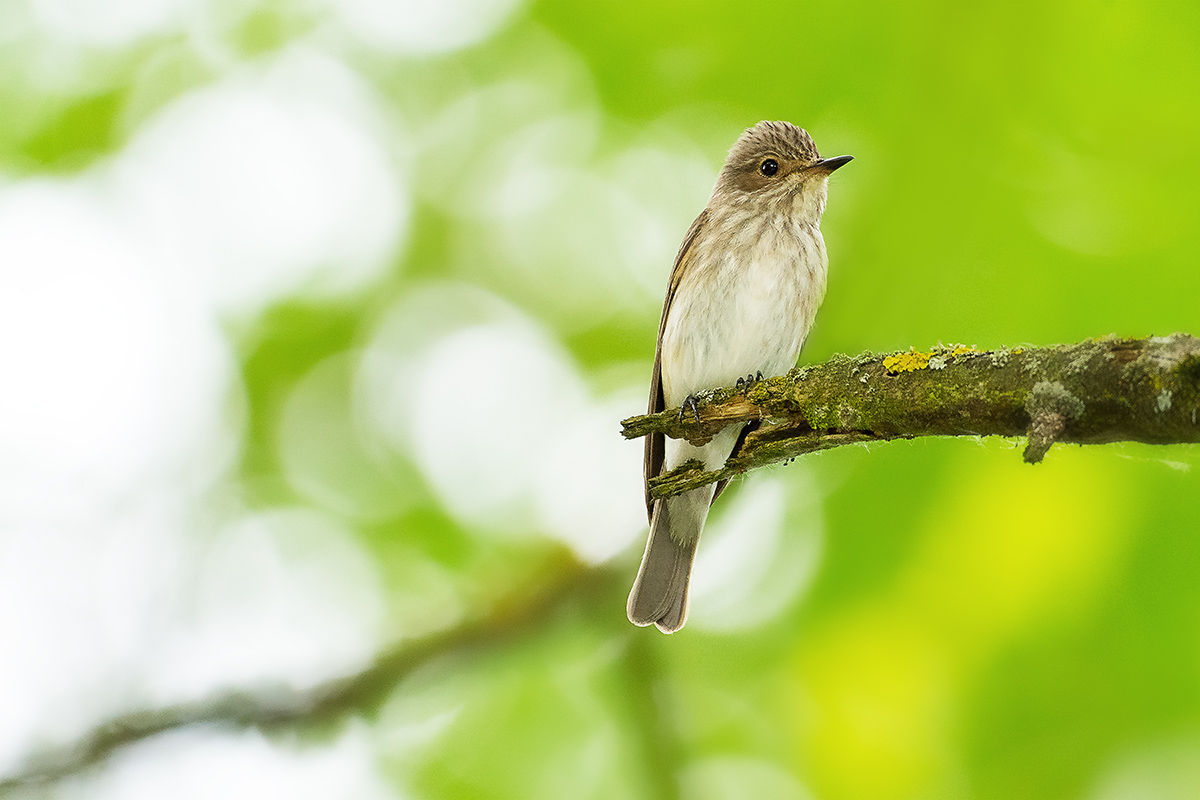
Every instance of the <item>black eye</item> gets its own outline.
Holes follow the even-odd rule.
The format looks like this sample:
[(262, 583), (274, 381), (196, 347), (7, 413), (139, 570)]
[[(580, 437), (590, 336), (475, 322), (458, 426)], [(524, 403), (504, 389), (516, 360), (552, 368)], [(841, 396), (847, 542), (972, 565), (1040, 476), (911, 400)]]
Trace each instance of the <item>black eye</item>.
[(778, 171), (779, 166), (776, 160), (772, 159), (767, 159), (762, 161), (759, 168), (761, 173), (765, 176), (770, 177), (775, 175)]

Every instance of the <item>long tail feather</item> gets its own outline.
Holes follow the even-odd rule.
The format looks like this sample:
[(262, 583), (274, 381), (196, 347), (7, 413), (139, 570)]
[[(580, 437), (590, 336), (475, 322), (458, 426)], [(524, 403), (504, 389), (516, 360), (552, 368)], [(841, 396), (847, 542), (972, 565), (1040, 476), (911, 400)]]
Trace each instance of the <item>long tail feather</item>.
[(714, 490), (709, 486), (663, 501), (656, 501), (650, 534), (640, 568), (627, 604), (627, 613), (630, 621), (639, 626), (654, 624), (665, 633), (673, 633), (683, 627), (687, 617), (689, 584), (696, 550)]

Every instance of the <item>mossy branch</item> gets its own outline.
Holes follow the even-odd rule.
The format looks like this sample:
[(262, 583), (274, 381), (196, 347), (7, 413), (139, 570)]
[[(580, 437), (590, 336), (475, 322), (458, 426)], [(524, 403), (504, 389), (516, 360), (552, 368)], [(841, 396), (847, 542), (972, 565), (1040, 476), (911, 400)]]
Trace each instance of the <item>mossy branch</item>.
[(655, 432), (701, 444), (729, 424), (759, 423), (721, 470), (707, 471), (695, 460), (650, 481), (653, 497), (668, 497), (766, 465), (845, 444), (931, 436), (1028, 436), (1024, 460), (1036, 464), (1054, 442), (1089, 444), (1124, 441), (1159, 444), (1200, 442), (1200, 338), (1179, 334), (1141, 339), (1104, 338), (1050, 347), (1019, 347), (985, 351), (963, 346), (938, 347), (928, 352), (908, 351), (886, 355), (836, 356), (824, 364), (806, 367), (742, 388), (731, 387), (712, 390), (698, 397), (697, 416), (675, 409), (623, 420), (623, 435), (631, 440)]

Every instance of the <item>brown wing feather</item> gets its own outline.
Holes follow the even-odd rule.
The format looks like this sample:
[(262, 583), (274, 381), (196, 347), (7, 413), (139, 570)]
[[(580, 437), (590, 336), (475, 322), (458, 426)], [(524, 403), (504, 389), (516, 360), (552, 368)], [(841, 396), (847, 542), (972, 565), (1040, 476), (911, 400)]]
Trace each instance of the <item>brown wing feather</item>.
[[(707, 221), (708, 213), (707, 208), (694, 220), (685, 237), (677, 254), (671, 274), (659, 326), (647, 413), (652, 414), (665, 410), (665, 403), (661, 375), (661, 353), (663, 333), (672, 302), (691, 254), (691, 249)], [(646, 484), (646, 500), (648, 516), (653, 517), (653, 501), (649, 492), (649, 480), (661, 473), (665, 452), (665, 438), (660, 432), (646, 436), (644, 462), (644, 473)]]

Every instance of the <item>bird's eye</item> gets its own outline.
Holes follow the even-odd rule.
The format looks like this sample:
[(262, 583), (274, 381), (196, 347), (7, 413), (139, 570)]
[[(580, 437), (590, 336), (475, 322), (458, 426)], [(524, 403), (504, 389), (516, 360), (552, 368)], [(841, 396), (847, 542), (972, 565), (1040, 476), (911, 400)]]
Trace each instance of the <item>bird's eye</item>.
[(766, 159), (760, 163), (759, 171), (765, 176), (770, 177), (775, 175), (778, 171), (779, 166), (776, 160), (772, 159)]

